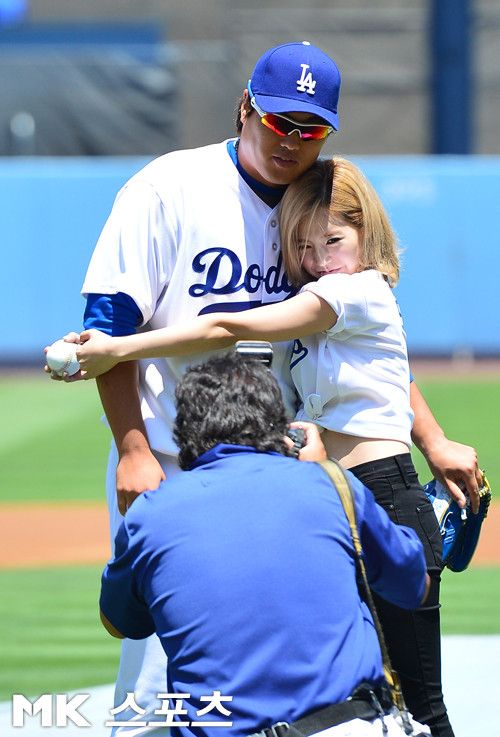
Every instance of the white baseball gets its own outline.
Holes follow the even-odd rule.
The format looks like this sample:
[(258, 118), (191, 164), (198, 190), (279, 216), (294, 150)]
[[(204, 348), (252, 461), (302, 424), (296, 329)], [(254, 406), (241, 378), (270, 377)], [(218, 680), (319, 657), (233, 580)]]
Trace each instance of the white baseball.
[(46, 355), (46, 361), (49, 368), (59, 376), (69, 375), (73, 375), (79, 370), (80, 366), (76, 356), (77, 344), (64, 341), (62, 338), (53, 343), (48, 349)]

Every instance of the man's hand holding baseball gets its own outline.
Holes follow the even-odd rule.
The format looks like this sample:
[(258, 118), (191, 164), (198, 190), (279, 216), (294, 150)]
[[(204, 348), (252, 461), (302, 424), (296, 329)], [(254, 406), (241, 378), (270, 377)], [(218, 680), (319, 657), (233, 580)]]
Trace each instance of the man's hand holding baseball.
[[(44, 371), (50, 376), (50, 378), (56, 381), (62, 381), (69, 383), (83, 379), (81, 369), (70, 375), (52, 370), (50, 366), (47, 363), (44, 367)], [(61, 340), (67, 343), (80, 344), (80, 335), (73, 331), (64, 336)], [(52, 346), (45, 346), (44, 351), (46, 356), (51, 347)]]

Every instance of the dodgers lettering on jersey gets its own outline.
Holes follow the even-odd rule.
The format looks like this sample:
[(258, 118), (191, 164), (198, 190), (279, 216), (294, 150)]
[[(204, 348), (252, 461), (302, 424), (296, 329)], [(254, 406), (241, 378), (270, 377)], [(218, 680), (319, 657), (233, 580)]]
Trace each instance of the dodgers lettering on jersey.
[(309, 352), (308, 348), (298, 339), (295, 339), (294, 341), (290, 363), (290, 370), (291, 370), (304, 359), (305, 359)]
[[(193, 297), (203, 297), (209, 294), (217, 294), (226, 295), (235, 293), (241, 290), (251, 294), (258, 292), (262, 287), (268, 295), (290, 296), (294, 291), (287, 279), (282, 267), (282, 258), (281, 253), (275, 266), (269, 267), (265, 274), (259, 264), (250, 264), (244, 274), (241, 262), (237, 254), (229, 248), (213, 247), (204, 250), (196, 255), (192, 262), (192, 268), (194, 272), (203, 274), (205, 280), (191, 284), (188, 290), (188, 294)], [(198, 314), (204, 314), (208, 312), (227, 311), (229, 307), (232, 311), (256, 306), (262, 303), (262, 300), (237, 303), (230, 303), (224, 302), (203, 307)], [(225, 278), (220, 278), (224, 266)]]

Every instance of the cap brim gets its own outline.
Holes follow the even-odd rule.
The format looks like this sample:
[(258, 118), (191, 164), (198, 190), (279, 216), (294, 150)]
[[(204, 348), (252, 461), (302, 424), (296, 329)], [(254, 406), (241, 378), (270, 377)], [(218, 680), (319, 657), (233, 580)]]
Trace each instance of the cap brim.
[(306, 101), (298, 101), (294, 99), (271, 96), (259, 94), (255, 94), (255, 98), (258, 105), (266, 112), (282, 114), (297, 112), (302, 112), (312, 114), (320, 117), (330, 125), (337, 131), (339, 130), (339, 123), (338, 114), (316, 105), (312, 102)]

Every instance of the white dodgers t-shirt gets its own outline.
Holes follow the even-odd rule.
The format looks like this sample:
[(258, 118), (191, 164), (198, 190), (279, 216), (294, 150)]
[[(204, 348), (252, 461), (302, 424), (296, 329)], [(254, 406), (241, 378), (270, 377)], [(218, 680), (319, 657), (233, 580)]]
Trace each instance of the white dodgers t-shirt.
[(362, 437), (398, 440), (411, 446), (410, 436), (413, 418), (409, 396), (409, 370), (406, 342), (401, 316), (392, 290), (380, 272), (372, 269), (354, 274), (331, 274), (305, 285), (302, 290), (312, 291), (327, 302), (338, 316), (336, 324), (327, 331), (295, 341), (291, 364), (292, 377), (303, 404), (296, 419), (312, 421), (327, 429)]

